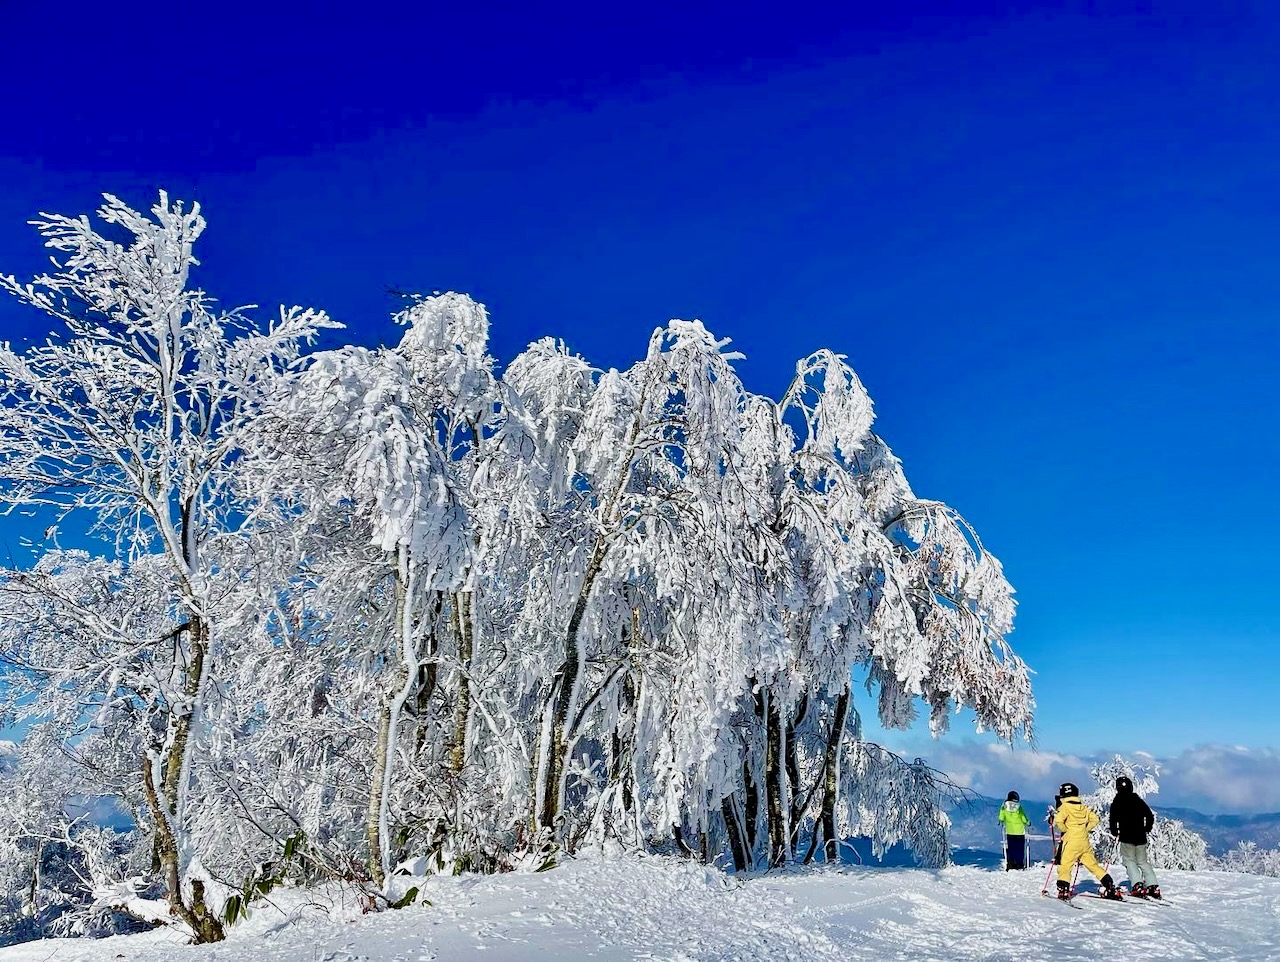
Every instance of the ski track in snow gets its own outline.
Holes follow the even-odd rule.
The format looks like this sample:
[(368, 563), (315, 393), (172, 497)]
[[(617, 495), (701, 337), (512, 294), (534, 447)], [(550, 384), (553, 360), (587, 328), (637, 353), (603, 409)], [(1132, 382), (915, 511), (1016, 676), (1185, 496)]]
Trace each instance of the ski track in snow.
[(189, 947), (171, 931), (101, 940), (48, 940), (0, 949), (0, 962), (448, 962), (464, 959), (509, 962), (550, 959), (641, 960), (645, 962), (927, 960), (954, 962), (1017, 962), (1119, 959), (1271, 961), (1280, 958), (1280, 879), (1221, 873), (1164, 872), (1160, 880), (1172, 904), (1110, 903), (1084, 898), (1081, 912), (1039, 895), (1047, 867), (1007, 873), (969, 866), (932, 870), (853, 867), (775, 872), (743, 881), (689, 862), (650, 858), (611, 861), (579, 860), (548, 873), (427, 879), (423, 889), (433, 905), (361, 916), (349, 894), (288, 890), (271, 906), (260, 907), (219, 946)]

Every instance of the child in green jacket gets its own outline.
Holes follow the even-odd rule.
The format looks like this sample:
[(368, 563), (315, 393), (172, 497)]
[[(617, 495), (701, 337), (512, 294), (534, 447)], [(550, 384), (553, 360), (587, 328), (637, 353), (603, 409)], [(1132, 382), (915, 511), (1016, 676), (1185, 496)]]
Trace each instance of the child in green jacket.
[(1016, 791), (1010, 791), (998, 814), (998, 819), (1002, 826), (1004, 835), (1006, 856), (1005, 870), (1026, 869), (1026, 855), (1025, 834), (1030, 821), (1020, 803), (1020, 797)]

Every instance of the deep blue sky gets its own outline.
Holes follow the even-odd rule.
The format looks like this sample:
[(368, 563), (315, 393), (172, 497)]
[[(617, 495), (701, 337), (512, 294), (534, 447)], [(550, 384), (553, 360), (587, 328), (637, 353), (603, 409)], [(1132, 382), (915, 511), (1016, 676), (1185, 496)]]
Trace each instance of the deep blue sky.
[[(1039, 745), (1056, 752), (1147, 751), (1170, 756), (1202, 742), (1274, 751), (1280, 742), (1274, 699), (1280, 656), (1274, 609), (1280, 535), (1275, 391), (1280, 227), (1280, 13), (1251, 4), (913, 5), (911, 11), (734, 2), (717, 6), (455, 5), (394, 11), (215, 6), (9, 5), (0, 86), (9, 94), (0, 135), (0, 271), (32, 274), (44, 256), (26, 220), (38, 211), (89, 212), (103, 190), (149, 206), (158, 187), (202, 203), (209, 221), (197, 282), (226, 303), (306, 303), (329, 309), (364, 343), (393, 338), (387, 288), (465, 290), (489, 305), (500, 359), (542, 334), (556, 334), (599, 366), (625, 365), (642, 353), (650, 330), (671, 317), (699, 317), (749, 356), (740, 368), (751, 389), (778, 395), (798, 358), (821, 346), (847, 353), (877, 402), (880, 432), (902, 458), (916, 493), (949, 501), (974, 523), (1020, 592), (1014, 644), (1037, 672)], [(42, 333), (41, 320), (0, 303), (6, 338)]]

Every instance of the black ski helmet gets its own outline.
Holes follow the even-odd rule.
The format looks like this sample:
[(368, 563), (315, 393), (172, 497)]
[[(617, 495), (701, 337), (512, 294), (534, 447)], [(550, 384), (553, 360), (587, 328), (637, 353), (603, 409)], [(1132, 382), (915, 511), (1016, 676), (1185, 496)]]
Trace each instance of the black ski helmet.
[(1015, 791), (1010, 791), (1007, 796), (1007, 801), (1020, 801), (1020, 795)]
[(1133, 792), (1133, 785), (1130, 778), (1122, 775), (1116, 778), (1115, 783), (1115, 787), (1118, 792)]
[(1064, 798), (1075, 797), (1079, 797), (1079, 790), (1075, 784), (1069, 782), (1065, 782), (1060, 786), (1059, 793), (1060, 797)]

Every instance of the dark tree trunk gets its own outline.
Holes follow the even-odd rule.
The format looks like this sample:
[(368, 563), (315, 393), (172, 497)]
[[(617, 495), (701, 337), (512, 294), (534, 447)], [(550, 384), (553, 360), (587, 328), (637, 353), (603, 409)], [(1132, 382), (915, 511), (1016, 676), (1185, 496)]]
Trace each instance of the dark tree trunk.
[[(191, 730), (195, 702), (199, 697), (208, 647), (208, 628), (203, 618), (192, 615), (185, 627), (189, 646), (188, 663), (183, 684), (183, 694), (187, 697), (188, 708), (176, 715), (174, 736), (162, 765), (163, 793), (171, 807), (176, 806)], [(180, 644), (181, 627), (174, 645)]]
[(809, 697), (807, 691), (801, 700), (794, 718), (786, 720), (785, 740), (786, 756), (786, 770), (789, 781), (789, 808), (790, 844), (793, 845), (801, 826), (805, 799), (800, 795), (800, 776), (796, 732), (796, 728), (803, 723), (808, 707)]
[(435, 597), (430, 612), (430, 622), (426, 627), (423, 660), (418, 669), (417, 688), (414, 696), (413, 709), (416, 724), (415, 755), (421, 756), (428, 746), (429, 732), (427, 721), (430, 711), (430, 703), (438, 686), (438, 659), (439, 649), (437, 633), (439, 629), (444, 602), (443, 592), (434, 592)]
[(567, 732), (570, 710), (575, 702), (580, 672), (580, 652), (578, 636), (594, 583), (604, 559), (605, 549), (602, 543), (598, 543), (586, 570), (583, 583), (566, 629), (563, 660), (556, 674), (556, 691), (551, 722), (551, 737), (540, 794), (541, 804), (536, 820), (539, 827), (554, 830), (559, 812), (562, 782), (568, 748)]
[(165, 880), (167, 895), (172, 911), (191, 928), (196, 943), (217, 942), (226, 938), (220, 919), (208, 912), (205, 902), (203, 882), (193, 881), (190, 902), (185, 898), (182, 888), (180, 859), (173, 819), (181, 817), (178, 802), (182, 789), (194, 715), (201, 691), (209, 645), (208, 625), (202, 616), (193, 615), (173, 634), (175, 647), (181, 644), (181, 636), (184, 630), (188, 637), (187, 661), (183, 692), (187, 699), (187, 707), (174, 718), (174, 735), (160, 763), (160, 786), (156, 785), (151, 758), (143, 757), (144, 793), (156, 833), (153, 843), (153, 863)]
[[(608, 755), (608, 775), (610, 784), (619, 787), (623, 811), (631, 813), (633, 805), (631, 762), (634, 755), (636, 692), (633, 674), (629, 670), (623, 678), (619, 700), (619, 722), (610, 735)], [(624, 726), (630, 727), (624, 733)]]
[[(566, 628), (562, 661), (555, 675), (554, 701), (551, 718), (551, 736), (546, 763), (542, 767), (541, 786), (534, 790), (535, 826), (555, 831), (560, 810), (560, 798), (568, 750), (570, 713), (577, 700), (581, 655), (578, 636), (594, 585), (608, 551), (608, 538), (598, 534), (583, 577), (583, 582)], [(638, 419), (632, 422), (623, 451), (625, 458), (619, 473), (601, 506), (602, 527), (607, 531), (619, 521), (616, 510), (630, 476), (631, 463), (641, 426)], [(645, 403), (643, 394), (640, 401), (641, 410)]]
[[(758, 849), (759, 833), (760, 787), (754, 775), (750, 757), (746, 757), (743, 764), (745, 844), (749, 866), (754, 866), (755, 854)], [(753, 699), (756, 718), (761, 727), (765, 724), (766, 714), (764, 692), (758, 689), (754, 693)], [(751, 679), (751, 685), (755, 687), (755, 679)]]
[(759, 789), (751, 771), (750, 762), (744, 762), (744, 825), (746, 836), (745, 841), (748, 863), (753, 862), (758, 840)]
[[(846, 684), (837, 701), (824, 757), (823, 774), (824, 791), (821, 812), (821, 833), (825, 840), (824, 850), (827, 861), (835, 861), (838, 857), (838, 838), (836, 834), (834, 816), (837, 788), (836, 771), (850, 699), (849, 688)], [(815, 826), (815, 832), (805, 859), (806, 864), (813, 859), (819, 834)]]
[(734, 805), (734, 797), (730, 795), (721, 800), (721, 811), (724, 821), (736, 872), (745, 871), (748, 867), (748, 859)]
[(787, 855), (787, 841), (785, 823), (786, 810), (783, 795), (784, 764), (783, 751), (783, 728), (785, 723), (780, 709), (769, 703), (766, 712), (766, 788), (768, 819), (769, 853), (770, 865), (776, 867), (785, 864)]

